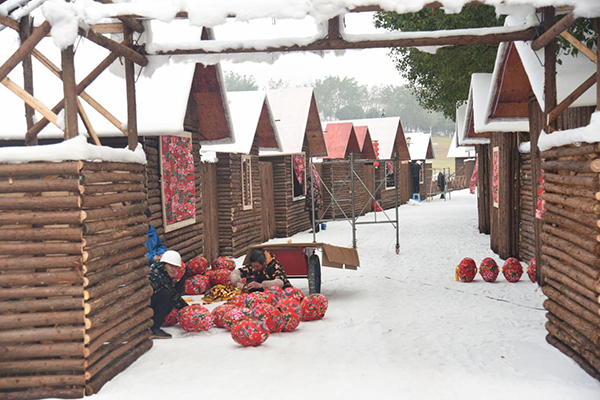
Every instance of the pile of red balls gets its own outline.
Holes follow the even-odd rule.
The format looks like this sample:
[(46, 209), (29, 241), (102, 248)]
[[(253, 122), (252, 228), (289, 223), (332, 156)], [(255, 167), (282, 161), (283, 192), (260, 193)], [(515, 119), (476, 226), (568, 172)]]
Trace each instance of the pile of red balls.
[[(500, 270), (496, 262), (491, 258), (484, 258), (481, 263), (478, 270), (474, 260), (470, 258), (465, 258), (455, 267), (455, 275), (456, 281), (465, 282), (469, 282), (473, 281), (478, 271), (485, 282), (495, 282), (499, 274)], [(520, 262), (516, 259), (511, 257), (506, 260), (503, 265), (501, 270), (503, 275), (508, 282), (515, 283), (519, 281), (524, 271)], [(527, 273), (531, 281), (535, 283), (536, 277), (536, 263), (535, 258), (530, 261), (528, 266)]]
[(230, 277), (231, 271), (235, 269), (236, 265), (235, 261), (229, 257), (219, 257), (212, 262), (209, 267), (208, 260), (202, 256), (197, 256), (188, 262), (186, 266), (186, 280), (184, 284), (184, 295), (199, 295), (204, 293), (212, 287), (218, 284), (226, 285), (230, 285)]

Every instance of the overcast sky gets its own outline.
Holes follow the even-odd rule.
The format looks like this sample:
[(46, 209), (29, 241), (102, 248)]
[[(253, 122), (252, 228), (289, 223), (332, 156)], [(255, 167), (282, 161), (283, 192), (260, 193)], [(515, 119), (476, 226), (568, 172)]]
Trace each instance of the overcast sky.
[[(223, 69), (241, 74), (254, 76), (260, 88), (266, 87), (269, 79), (289, 81), (293, 85), (303, 84), (330, 75), (338, 75), (342, 77), (353, 77), (361, 84), (374, 85), (387, 84), (400, 85), (404, 84), (391, 59), (387, 54), (389, 49), (366, 49), (364, 50), (348, 50), (342, 55), (337, 56), (331, 52), (327, 52), (323, 57), (310, 53), (291, 53), (283, 55), (272, 64), (253, 62), (247, 62), (236, 64), (229, 62), (222, 62)], [(317, 33), (316, 23), (311, 19), (300, 20), (287, 20), (281, 21), (263, 20), (246, 23), (233, 22), (224, 26), (219, 26), (215, 28), (216, 39), (230, 40), (243, 38), (254, 39), (260, 39), (282, 37), (311, 37)], [(373, 13), (354, 13), (346, 17), (346, 31), (353, 34), (382, 32), (373, 27), (372, 20)]]

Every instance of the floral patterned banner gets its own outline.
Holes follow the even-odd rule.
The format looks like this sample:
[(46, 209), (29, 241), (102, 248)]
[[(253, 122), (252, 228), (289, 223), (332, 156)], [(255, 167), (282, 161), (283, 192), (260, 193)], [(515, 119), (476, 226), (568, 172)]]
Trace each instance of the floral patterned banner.
[(317, 170), (314, 164), (312, 164), (312, 176), (315, 183), (320, 187), (321, 187), (321, 180)]
[(195, 181), (195, 175), (193, 153), (191, 137), (179, 136), (161, 136), (161, 153), (163, 216), (166, 232), (174, 230), (194, 223), (196, 214)]
[(476, 159), (474, 169), (472, 175), (470, 179), (470, 185), (469, 190), (470, 188), (470, 193), (473, 194), (475, 193), (475, 189), (477, 185), (478, 167), (478, 156), (476, 156)]
[(303, 155), (293, 155), (292, 158), (292, 163), (295, 177), (302, 186), (304, 190), (304, 185), (305, 163), (305, 156)]
[[(545, 211), (545, 202), (542, 198), (544, 191), (542, 187), (544, 183), (544, 179), (543, 177), (544, 171), (542, 168), (539, 181), (538, 190), (538, 192), (536, 204), (535, 217), (538, 219), (542, 219), (542, 216)], [(542, 159), (542, 162), (544, 162), (544, 159)]]
[(386, 170), (386, 175), (392, 175), (394, 174), (394, 170), (395, 164), (394, 166), (394, 161), (386, 161), (386, 166), (387, 172)]
[(492, 192), (493, 206), (497, 208), (499, 207), (499, 147), (493, 147), (493, 165), (492, 188)]

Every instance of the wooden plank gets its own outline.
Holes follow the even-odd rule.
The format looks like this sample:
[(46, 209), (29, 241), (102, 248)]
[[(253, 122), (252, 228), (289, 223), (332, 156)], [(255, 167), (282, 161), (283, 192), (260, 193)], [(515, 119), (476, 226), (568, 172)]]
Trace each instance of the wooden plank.
[(554, 23), (555, 17), (549, 20), (544, 18), (545, 25), (550, 27), (546, 29), (544, 33), (531, 44), (531, 48), (536, 51), (547, 46), (549, 44), (555, 42), (556, 38), (564, 32), (576, 22), (578, 18), (574, 17), (574, 14), (571, 12), (562, 18), (558, 23)]
[(590, 88), (596, 83), (597, 75), (595, 71), (591, 76), (578, 87), (557, 106), (549, 112), (547, 120), (548, 125), (552, 124), (558, 117), (565, 110)]
[[(124, 59), (125, 69), (126, 90), (127, 96), (127, 112), (128, 124), (127, 128), (128, 134), (128, 148), (132, 151), (136, 149), (138, 142), (137, 120), (136, 109), (135, 71), (135, 68), (131, 59)], [(125, 41), (128, 45), (133, 43), (133, 38), (131, 29), (127, 28), (125, 30)]]
[(77, 99), (78, 112), (88, 133), (94, 142), (97, 146), (101, 146), (101, 143), (87, 115), (79, 99)]
[[(27, 54), (23, 60), (22, 63), (24, 78), (24, 82), (23, 89), (34, 97), (33, 77), (32, 62), (31, 54)], [(19, 28), (19, 34), (21, 43), (25, 42), (31, 33), (32, 29), (32, 18), (28, 15), (20, 19)], [(25, 113), (27, 129), (30, 129), (34, 124), (34, 109), (29, 104), (25, 103)]]
[(566, 40), (576, 48), (593, 62), (597, 64), (597, 55), (589, 48), (571, 34), (566, 31), (559, 35)]
[(65, 125), (64, 136), (65, 140), (73, 138), (78, 136), (78, 108), (75, 77), (74, 56), (74, 46), (72, 45), (61, 51), (62, 78), (65, 103)]
[[(148, 59), (143, 55), (132, 49), (127, 45), (117, 42), (97, 33), (90, 29), (86, 31), (80, 28), (79, 30), (79, 34), (84, 37), (95, 43), (118, 55), (141, 66), (148, 66)], [(131, 29), (128, 28), (131, 33)], [(132, 45), (132, 42), (128, 45)]]
[(12, 81), (7, 77), (2, 80), (2, 84), (19, 97), (41, 114), (50, 122), (60, 128), (58, 124), (58, 116), (53, 111), (49, 109), (42, 103), (35, 98), (26, 91)]
[(14, 68), (23, 60), (44, 37), (51, 30), (51, 26), (48, 21), (46, 21), (37, 27), (27, 39), (19, 48), (15, 53), (12, 54), (0, 68), (0, 81), (3, 81)]

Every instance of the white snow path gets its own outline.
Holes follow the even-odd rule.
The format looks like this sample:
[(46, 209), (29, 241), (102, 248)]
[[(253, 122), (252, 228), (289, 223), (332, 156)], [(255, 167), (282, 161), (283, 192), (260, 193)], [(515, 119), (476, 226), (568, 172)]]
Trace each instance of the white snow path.
[[(329, 309), (323, 321), (303, 322), (295, 332), (274, 334), (259, 348), (241, 348), (224, 330), (214, 329), (205, 333), (185, 333), (179, 327), (167, 328), (176, 338), (154, 342), (153, 348), (125, 371), (107, 384), (96, 397), (100, 400), (119, 399), (218, 398), (262, 399), (269, 395), (291, 399), (352, 399), (361, 397), (369, 399), (595, 399), (600, 398), (600, 383), (589, 376), (571, 360), (545, 342), (545, 312), (542, 307), (544, 295), (524, 274), (520, 282), (511, 285), (500, 275), (496, 284), (485, 283), (479, 275), (469, 284), (454, 282), (454, 267), (465, 256), (471, 257), (479, 264), (484, 257), (493, 257), (501, 266), (502, 261), (489, 248), (489, 236), (478, 234), (476, 198), (466, 190), (453, 193), (450, 201), (436, 200), (416, 206), (401, 206), (401, 255), (395, 255), (395, 233), (391, 225), (361, 225), (357, 235), (362, 268), (357, 271), (323, 268), (322, 291), (329, 299)], [(329, 222), (318, 241), (347, 246), (352, 242), (349, 222)], [(299, 242), (311, 241), (313, 236), (303, 232), (292, 239)], [(307, 293), (307, 282), (303, 279), (291, 282)]]

